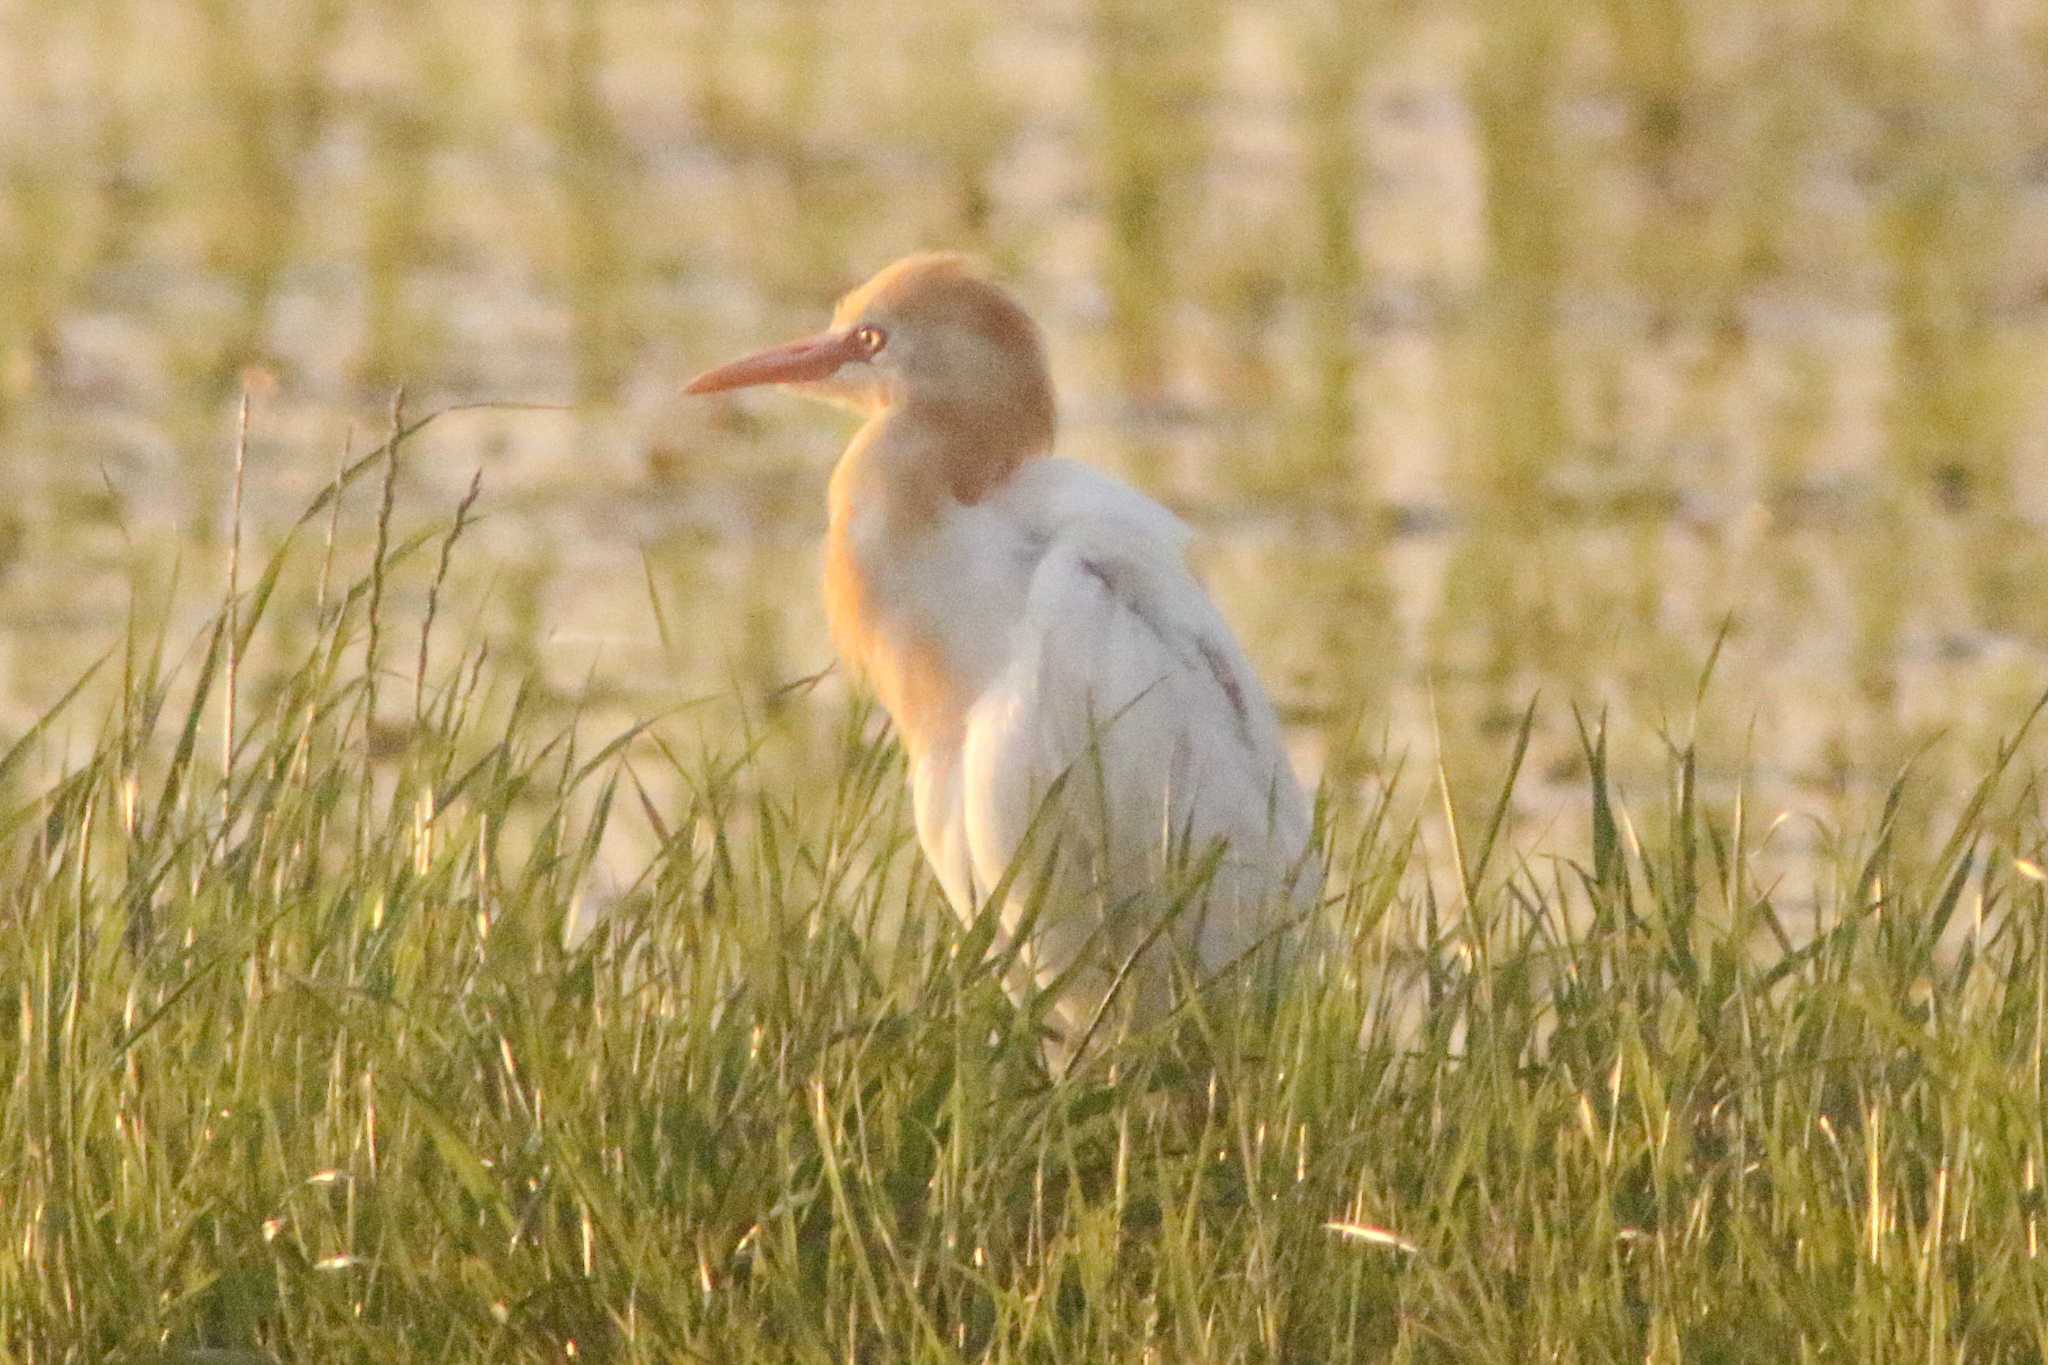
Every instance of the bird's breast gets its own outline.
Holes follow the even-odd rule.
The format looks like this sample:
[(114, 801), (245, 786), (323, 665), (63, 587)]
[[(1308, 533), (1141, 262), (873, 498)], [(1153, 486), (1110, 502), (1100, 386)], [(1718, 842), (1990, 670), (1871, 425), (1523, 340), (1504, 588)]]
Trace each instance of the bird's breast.
[(864, 675), (891, 716), (913, 759), (959, 741), (970, 707), (1002, 671), (1013, 649), (1033, 564), (1032, 544), (1021, 528), (991, 508), (950, 504), (933, 515), (908, 521), (885, 504), (835, 501), (825, 549), (825, 604), (833, 639), (841, 657)]

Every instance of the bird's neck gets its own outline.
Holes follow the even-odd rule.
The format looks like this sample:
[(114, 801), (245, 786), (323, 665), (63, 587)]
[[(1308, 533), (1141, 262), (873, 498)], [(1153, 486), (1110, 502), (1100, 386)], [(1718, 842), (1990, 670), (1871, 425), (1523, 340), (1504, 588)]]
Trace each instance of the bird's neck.
[(991, 531), (975, 513), (1027, 460), (1044, 452), (1043, 440), (1004, 431), (983, 416), (933, 404), (884, 408), (863, 426), (842, 455), (831, 480), (824, 568), (825, 604), (834, 644), (843, 659), (870, 681), (914, 758), (955, 734), (980, 687), (986, 631), (1004, 627), (1001, 602), (988, 599), (999, 585), (978, 582), (995, 568), (1004, 551), (984, 542)]

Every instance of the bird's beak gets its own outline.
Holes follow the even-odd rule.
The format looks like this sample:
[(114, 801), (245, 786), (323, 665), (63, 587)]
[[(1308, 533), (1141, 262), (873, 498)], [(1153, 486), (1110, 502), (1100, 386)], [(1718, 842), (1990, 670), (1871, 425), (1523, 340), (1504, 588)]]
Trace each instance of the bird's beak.
[(833, 376), (846, 362), (860, 357), (861, 351), (850, 331), (829, 331), (766, 349), (702, 373), (685, 385), (686, 394), (705, 394), (765, 384), (813, 382)]

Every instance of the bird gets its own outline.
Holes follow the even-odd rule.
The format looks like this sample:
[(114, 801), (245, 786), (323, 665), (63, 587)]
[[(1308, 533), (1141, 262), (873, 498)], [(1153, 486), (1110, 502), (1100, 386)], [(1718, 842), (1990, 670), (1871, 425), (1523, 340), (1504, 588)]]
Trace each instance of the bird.
[(1275, 711), (1235, 636), (1189, 566), (1190, 528), (1159, 502), (1086, 464), (1055, 454), (1056, 408), (1044, 341), (1027, 311), (971, 258), (932, 251), (899, 259), (840, 299), (827, 330), (708, 369), (684, 387), (697, 396), (772, 384), (849, 407), (865, 418), (831, 472), (823, 557), (824, 605), (835, 652), (877, 695), (905, 752), (918, 842), (948, 902), (971, 926), (996, 897), (1008, 993), (1038, 1012), (1047, 1058), (1071, 1063), (1111, 1019), (1126, 1027), (1161, 1021), (1189, 988), (1253, 961), (1285, 974), (1312, 918), (1322, 879), (1309, 799), (1292, 767)]

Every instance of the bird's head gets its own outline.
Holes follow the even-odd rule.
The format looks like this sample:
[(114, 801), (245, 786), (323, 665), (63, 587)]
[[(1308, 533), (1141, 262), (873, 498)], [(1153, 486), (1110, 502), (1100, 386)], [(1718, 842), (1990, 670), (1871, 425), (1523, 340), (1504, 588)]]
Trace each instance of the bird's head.
[(751, 354), (695, 377), (685, 391), (701, 394), (776, 383), (871, 413), (899, 408), (1002, 435), (1003, 441), (1039, 451), (1049, 446), (1055, 419), (1051, 387), (1038, 330), (1019, 305), (957, 254), (931, 252), (900, 259), (840, 300), (827, 331)]

